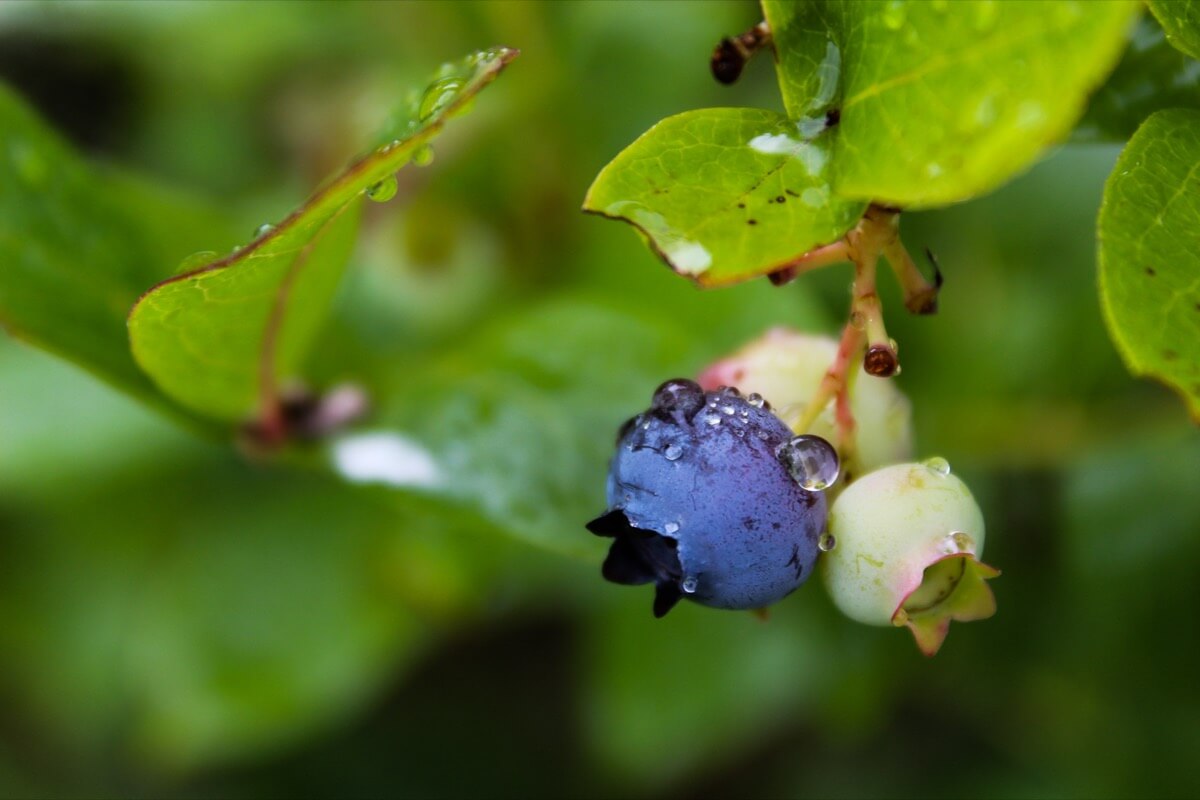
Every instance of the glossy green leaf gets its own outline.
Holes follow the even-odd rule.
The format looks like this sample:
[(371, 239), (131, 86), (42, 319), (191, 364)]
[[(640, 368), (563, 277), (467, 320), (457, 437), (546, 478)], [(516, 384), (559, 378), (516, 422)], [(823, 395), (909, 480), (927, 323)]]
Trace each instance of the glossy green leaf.
[(828, 181), (828, 138), (819, 134), (825, 125), (805, 129), (776, 112), (754, 109), (702, 109), (670, 117), (658, 123), (608, 164), (597, 177), (585, 199), (584, 210), (631, 223), (645, 236), (656, 253), (676, 271), (706, 286), (727, 284), (776, 271), (813, 247), (839, 239), (860, 217), (866, 204), (841, 200), (831, 193)]
[(1176, 48), (1194, 58), (1200, 58), (1200, 3), (1195, 0), (1147, 0), (1147, 5), (1165, 30), (1168, 41)]
[(1115, 71), (1091, 99), (1086, 114), (1072, 137), (1079, 141), (1127, 141), (1145, 119), (1154, 112), (1169, 108), (1200, 108), (1200, 63), (1169, 44), (1162, 28), (1153, 15), (1147, 14), (1141, 17), (1132, 37), (1131, 41)]
[(130, 357), (124, 316), (145, 288), (168, 275), (180, 252), (190, 252), (205, 243), (224, 245), (233, 241), (227, 220), (207, 206), (116, 173), (90, 166), (9, 90), (0, 85), (0, 325), (14, 335), (71, 360), (114, 385), (152, 402), (163, 402), (160, 395)]
[(479, 53), (442, 69), (424, 92), (412, 95), (381, 136), (377, 147), (315, 192), (301, 207), (276, 226), (264, 227), (253, 241), (223, 258), (199, 259), (200, 263), (150, 289), (129, 313), (129, 337), (136, 361), (167, 395), (198, 413), (230, 421), (244, 419), (257, 410), (267, 415), (276, 404), (279, 383), (295, 377), (303, 356), (325, 316), (332, 295), (353, 247), (363, 194), (385, 199), (394, 193), (393, 174), (410, 160), (423, 161), (428, 141), (516, 56), (516, 51), (502, 48)]
[(1193, 417), (1200, 421), (1200, 245), (1200, 110), (1167, 110), (1152, 115), (1128, 143), (1106, 185), (1098, 224), (1100, 293), (1109, 330), (1127, 366), (1134, 374), (1155, 377), (1183, 394)]
[(1116, 64), (1138, 6), (1132, 2), (1079, 2), (1075, 0), (977, 0), (957, 2), (917, 2), (913, 1), (804, 3), (799, 0), (763, 0), (764, 11), (774, 35), (778, 75), (788, 114), (802, 122), (835, 107), (841, 115), (831, 143), (831, 176), (836, 194), (907, 207), (930, 207), (962, 200), (990, 191), (1031, 165), (1047, 146), (1065, 138), (1084, 110), (1086, 99)]

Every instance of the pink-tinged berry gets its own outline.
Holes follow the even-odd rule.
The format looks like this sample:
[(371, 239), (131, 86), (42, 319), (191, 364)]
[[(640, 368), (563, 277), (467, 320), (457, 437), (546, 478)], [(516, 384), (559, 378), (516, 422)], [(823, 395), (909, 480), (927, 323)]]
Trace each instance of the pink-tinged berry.
[[(763, 396), (783, 420), (791, 425), (805, 408), (837, 355), (838, 343), (831, 337), (801, 333), (780, 327), (771, 330), (728, 357), (711, 365), (699, 376), (699, 383), (708, 390), (722, 385), (735, 386), (745, 394), (753, 393)], [(850, 410), (857, 424), (857, 468), (863, 472), (910, 459), (912, 455), (911, 410), (909, 402), (892, 381), (870, 376), (860, 368), (854, 379)], [(809, 429), (795, 432), (817, 435), (831, 442), (838, 442), (833, 400)]]
[(893, 465), (862, 476), (843, 491), (831, 508), (828, 529), (829, 549), (821, 558), (824, 583), (836, 606), (850, 618), (867, 624), (905, 626), (911, 630), (919, 647), (927, 656), (936, 653), (947, 635), (951, 620), (966, 621), (988, 618), (996, 612), (995, 598), (985, 581), (1000, 573), (979, 560), (983, 552), (985, 529), (981, 511), (965, 484), (951, 473), (945, 459), (935, 458), (925, 462)]

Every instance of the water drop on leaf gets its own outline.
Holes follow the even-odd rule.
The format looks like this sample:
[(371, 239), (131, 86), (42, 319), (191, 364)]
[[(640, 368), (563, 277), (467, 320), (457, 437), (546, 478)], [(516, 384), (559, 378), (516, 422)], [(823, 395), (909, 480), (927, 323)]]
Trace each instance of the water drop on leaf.
[(255, 231), (254, 236), (256, 239), (266, 235), (275, 230), (275, 225), (268, 223), (264, 223), (257, 227)]
[(430, 145), (426, 144), (417, 148), (413, 154), (412, 161), (418, 166), (426, 166), (432, 163), (435, 155), (433, 149)]
[(449, 105), (459, 94), (464, 84), (460, 78), (448, 77), (435, 81), (425, 91), (420, 103), (418, 114), (419, 119), (423, 122), (428, 120)]
[(214, 251), (207, 250), (197, 252), (188, 256), (181, 261), (178, 268), (178, 272), (187, 272), (208, 264), (219, 259), (219, 254)]
[(390, 175), (374, 184), (366, 190), (366, 194), (369, 199), (375, 202), (385, 202), (391, 199), (396, 195), (398, 187), (397, 179), (394, 175)]

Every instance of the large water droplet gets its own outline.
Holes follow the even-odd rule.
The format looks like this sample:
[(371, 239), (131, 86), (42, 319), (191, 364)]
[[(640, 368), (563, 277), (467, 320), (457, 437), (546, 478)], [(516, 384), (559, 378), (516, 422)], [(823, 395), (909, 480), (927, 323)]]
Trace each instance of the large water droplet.
[(667, 445), (664, 451), (664, 457), (669, 461), (677, 461), (683, 454), (683, 448), (677, 444), (674, 443)]
[(274, 231), (276, 226), (270, 223), (263, 223), (257, 227), (254, 233), (254, 238), (259, 238), (268, 234)]
[(668, 522), (664, 524), (664, 532), (668, 535), (672, 535), (678, 532), (680, 528), (679, 524), (675, 522)]
[(750, 393), (746, 399), (750, 405), (759, 408), (763, 408), (766, 404), (766, 402), (762, 395), (755, 393)]
[(818, 549), (822, 552), (831, 552), (837, 545), (836, 539), (830, 532), (825, 532), (820, 537), (818, 541)]
[(836, 451), (830, 443), (821, 437), (812, 435), (799, 435), (778, 447), (776, 454), (780, 461), (788, 470), (791, 476), (803, 489), (811, 491), (824, 491), (836, 482), (840, 469), (839, 459)]
[(667, 411), (678, 411), (686, 415), (693, 415), (705, 404), (705, 395), (700, 386), (691, 380), (683, 379), (672, 379), (661, 384), (655, 392), (652, 401), (652, 408)]
[(681, 586), (682, 590), (686, 593), (691, 594), (696, 592), (698, 588), (698, 579), (693, 576), (688, 576), (682, 581)]
[(929, 469), (943, 476), (949, 475), (951, 471), (950, 465), (946, 459), (941, 457), (931, 457), (922, 463)]
[(943, 554), (950, 555), (962, 553), (973, 553), (975, 548), (974, 540), (967, 533), (960, 531), (954, 531), (946, 536), (939, 545), (939, 549)]
[(426, 121), (441, 111), (453, 101), (463, 87), (464, 83), (459, 77), (447, 77), (436, 81), (427, 88), (421, 100), (418, 115), (422, 122)]
[(385, 202), (391, 199), (396, 195), (398, 188), (398, 183), (395, 175), (389, 175), (367, 189), (366, 196), (371, 200), (375, 202)]
[(427, 166), (433, 162), (435, 155), (433, 148), (427, 144), (423, 144), (414, 151), (412, 158), (413, 163), (419, 166)]
[(178, 272), (187, 272), (218, 260), (219, 256), (218, 252), (206, 250), (194, 253), (184, 258), (180, 263), (178, 268)]

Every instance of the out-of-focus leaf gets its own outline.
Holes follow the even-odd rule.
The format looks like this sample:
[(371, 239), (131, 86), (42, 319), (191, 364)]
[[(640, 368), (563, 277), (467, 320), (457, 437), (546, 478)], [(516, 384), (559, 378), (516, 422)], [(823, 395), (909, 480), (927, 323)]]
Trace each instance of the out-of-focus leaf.
[(837, 682), (838, 645), (824, 629), (808, 594), (819, 587), (802, 587), (795, 597), (772, 609), (770, 619), (764, 623), (751, 614), (719, 611), (683, 603), (665, 620), (654, 619), (650, 611), (652, 590), (610, 586), (608, 591), (625, 595), (589, 621), (582, 656), (585, 697), (585, 729), (589, 744), (609, 771), (634, 786), (661, 785), (734, 760), (749, 747), (786, 726)]
[(401, 535), (393, 509), (370, 492), (298, 475), (269, 476), (224, 457), (179, 453), (175, 465), (65, 497), (53, 508), (32, 509), (7, 503), (0, 599), (3, 681), (25, 699), (26, 706), (77, 746), (127, 749), (162, 768), (182, 768), (260, 753), (314, 729), (365, 700), (390, 670), (422, 641), (424, 627), (396, 588), (394, 537)]
[(608, 164), (597, 177), (585, 199), (584, 210), (632, 223), (643, 234), (660, 257), (677, 272), (707, 286), (726, 284), (773, 272), (813, 247), (839, 239), (861, 216), (866, 203), (842, 200), (831, 192), (828, 177), (829, 141), (823, 118), (810, 130), (777, 113), (758, 109), (702, 109), (670, 117), (658, 123)]
[(1200, 3), (1195, 0), (1147, 0), (1147, 4), (1166, 32), (1168, 41), (1176, 48), (1194, 58), (1200, 58)]
[(806, 3), (799, 0), (764, 0), (763, 7), (774, 36), (779, 80), (788, 113), (803, 123), (833, 108), (840, 109), (840, 122), (833, 135), (831, 166), (835, 194), (907, 207), (930, 207), (962, 200), (994, 189), (1030, 165), (1046, 147), (1065, 137), (1083, 112), (1087, 96), (1115, 66), (1138, 6), (1131, 2), (1082, 3), (1075, 0), (979, 0), (975, 2), (854, 2)]
[(699, 296), (721, 324), (698, 328), (683, 314), (641, 310), (632, 299), (621, 312), (593, 298), (567, 295), (491, 325), (446, 354), (420, 365), (409, 365), (380, 391), (381, 409), (369, 431), (350, 434), (330, 444), (335, 465), (348, 479), (389, 484), (404, 491), (417, 491), (470, 508), (515, 537), (558, 552), (598, 558), (602, 546), (582, 525), (603, 508), (605, 472), (619, 424), (646, 407), (656, 386), (667, 378), (694, 375), (716, 354), (760, 332), (774, 321), (813, 315), (798, 313), (794, 296), (763, 286), (745, 286), (754, 299), (738, 290)]
[(1107, 184), (1098, 221), (1100, 294), (1109, 331), (1128, 368), (1135, 374), (1155, 377), (1181, 393), (1194, 419), (1200, 418), (1200, 236), (1200, 110), (1177, 110), (1158, 111), (1143, 124), (1121, 155)]
[(324, 318), (333, 292), (354, 244), (362, 196), (370, 190), (382, 200), (395, 191), (393, 173), (414, 158), (421, 161), (427, 142), (516, 56), (516, 51), (500, 47), (445, 66), (424, 91), (413, 94), (381, 135), (376, 148), (318, 190), (302, 206), (276, 226), (264, 226), (253, 241), (225, 257), (200, 258), (185, 271), (156, 285), (139, 300), (129, 316), (129, 336), (136, 361), (165, 393), (196, 413), (231, 421), (242, 419), (258, 411), (269, 417), (277, 405), (279, 382), (292, 377)]
[(1172, 46), (1153, 15), (1146, 14), (1141, 17), (1132, 37), (1131, 41), (1115, 71), (1091, 99), (1087, 112), (1073, 135), (1080, 141), (1126, 141), (1150, 114), (1163, 109), (1179, 107), (1200, 107), (1200, 63)]
[(114, 385), (154, 403), (163, 399), (130, 357), (125, 324), (127, 311), (147, 287), (168, 275), (175, 259), (205, 242), (223, 245), (231, 240), (228, 222), (211, 208), (109, 171), (89, 166), (10, 91), (0, 85), (0, 324), (14, 335), (75, 362)]

